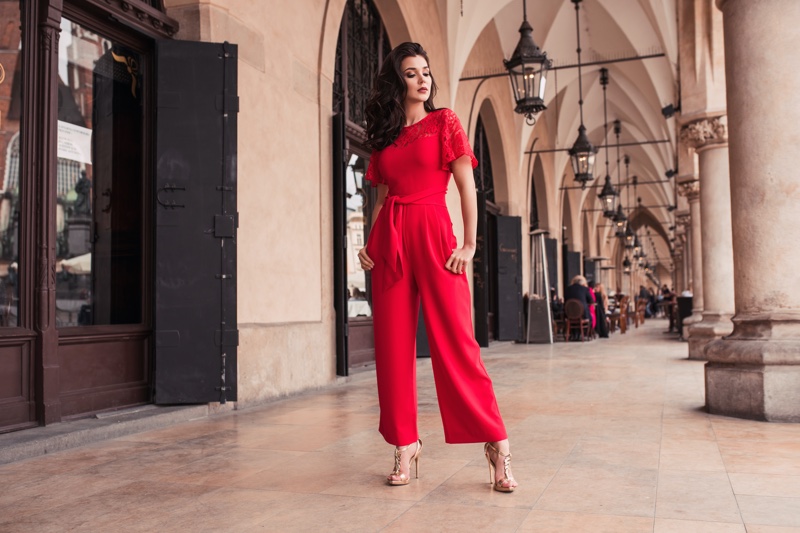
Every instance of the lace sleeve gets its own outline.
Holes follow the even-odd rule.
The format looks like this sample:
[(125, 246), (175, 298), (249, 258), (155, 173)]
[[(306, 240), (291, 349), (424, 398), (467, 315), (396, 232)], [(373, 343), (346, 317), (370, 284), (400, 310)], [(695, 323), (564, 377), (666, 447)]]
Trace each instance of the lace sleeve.
[(452, 110), (446, 109), (442, 111), (443, 116), (442, 133), (442, 169), (449, 171), (451, 163), (460, 157), (466, 155), (470, 157), (473, 168), (477, 167), (478, 162), (475, 157), (466, 134), (456, 114)]
[(379, 151), (372, 151), (368, 164), (367, 170), (364, 179), (370, 182), (372, 187), (377, 187), (378, 183), (383, 183), (383, 180), (378, 169)]

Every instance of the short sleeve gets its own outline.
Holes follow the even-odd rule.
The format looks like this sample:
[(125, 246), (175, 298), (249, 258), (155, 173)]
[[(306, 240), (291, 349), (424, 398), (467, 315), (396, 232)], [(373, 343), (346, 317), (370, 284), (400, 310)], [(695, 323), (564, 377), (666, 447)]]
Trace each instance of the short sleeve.
[(380, 183), (384, 183), (379, 171), (378, 167), (379, 153), (378, 151), (373, 151), (370, 156), (366, 173), (364, 179), (371, 182), (372, 187), (376, 187)]
[(450, 171), (450, 164), (454, 161), (462, 156), (467, 155), (470, 157), (473, 169), (478, 166), (478, 162), (475, 157), (466, 134), (457, 116), (452, 110), (444, 109), (442, 112), (443, 117), (442, 132), (442, 143), (441, 150), (442, 170)]

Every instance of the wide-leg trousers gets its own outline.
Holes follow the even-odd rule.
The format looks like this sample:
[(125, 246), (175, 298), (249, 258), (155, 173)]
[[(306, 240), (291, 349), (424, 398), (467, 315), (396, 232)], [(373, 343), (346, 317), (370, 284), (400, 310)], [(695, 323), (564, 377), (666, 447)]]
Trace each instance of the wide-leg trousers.
[[(420, 299), (431, 352), (431, 361), (446, 443), (488, 442), (503, 440), (507, 435), (498, 407), (491, 381), (480, 357), (480, 349), (474, 338), (471, 316), (471, 299), (466, 273), (458, 275), (445, 269), (445, 263), (457, 245), (447, 207), (443, 205), (393, 205), (398, 253), (402, 264), (402, 278), (390, 281), (384, 273), (386, 262), (373, 256), (373, 309), (377, 375), (380, 411), (380, 432), (389, 443), (399, 447), (418, 440), (416, 377), (416, 336)], [(378, 250), (382, 243), (370, 243), (368, 250)]]

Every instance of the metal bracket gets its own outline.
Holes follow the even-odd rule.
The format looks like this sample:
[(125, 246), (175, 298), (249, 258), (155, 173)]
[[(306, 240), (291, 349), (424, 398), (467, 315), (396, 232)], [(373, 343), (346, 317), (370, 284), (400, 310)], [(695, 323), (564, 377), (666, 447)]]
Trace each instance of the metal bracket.
[(165, 202), (161, 199), (160, 195), (162, 191), (166, 192), (185, 191), (187, 188), (167, 183), (163, 187), (159, 188), (156, 195), (156, 199), (159, 205), (167, 209), (185, 208), (185, 204), (179, 204), (174, 200), (169, 200)]

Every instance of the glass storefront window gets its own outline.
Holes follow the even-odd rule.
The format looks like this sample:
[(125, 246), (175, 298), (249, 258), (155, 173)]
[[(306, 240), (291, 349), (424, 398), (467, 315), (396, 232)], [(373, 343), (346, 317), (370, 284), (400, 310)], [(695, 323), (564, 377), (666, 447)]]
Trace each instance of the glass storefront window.
[(58, 327), (142, 323), (143, 216), (143, 152), (142, 131), (143, 125), (141, 57), (138, 53), (108, 39), (68, 19), (62, 19), (59, 55), (58, 117), (56, 317)]
[(20, 7), (18, 2), (1, 2), (0, 7), (0, 14), (2, 25), (0, 31), (0, 92), (0, 327), (18, 326), (19, 281), (18, 277), (19, 265), (20, 159), (20, 125), (23, 95), (21, 70), (22, 64), (22, 51)]
[(347, 214), (346, 224), (347, 234), (347, 284), (349, 292), (348, 307), (348, 317), (372, 317), (371, 305), (367, 296), (367, 277), (358, 260), (358, 252), (365, 246), (369, 225), (367, 219), (367, 191), (364, 178), (369, 160), (352, 153), (348, 162), (346, 178)]

